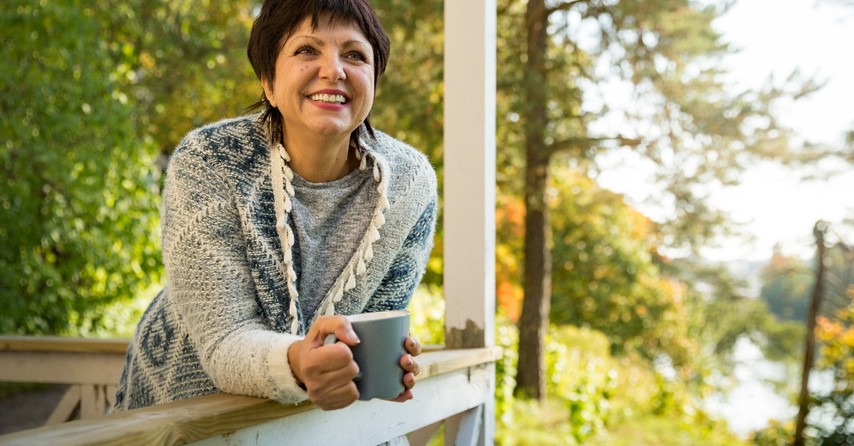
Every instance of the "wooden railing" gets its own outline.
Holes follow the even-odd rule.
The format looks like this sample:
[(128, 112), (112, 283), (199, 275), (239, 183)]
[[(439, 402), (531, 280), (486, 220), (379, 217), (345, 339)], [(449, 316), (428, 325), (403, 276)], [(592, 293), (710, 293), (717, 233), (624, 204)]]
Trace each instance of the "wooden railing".
[(413, 445), (425, 444), (444, 422), (446, 444), (477, 444), (483, 405), (492, 400), (494, 389), (494, 362), (502, 352), (496, 347), (472, 349), (426, 351), (418, 358), (422, 366), (413, 400), (401, 404), (378, 400), (358, 402), (342, 410), (322, 411), (309, 402), (289, 407), (270, 400), (224, 394), (219, 394), (114, 414), (101, 415), (102, 410), (112, 397), (121, 369), (126, 341), (81, 340), (77, 339), (0, 337), (0, 381), (67, 383), (73, 385), (57, 408), (49, 422), (55, 423), (78, 407), (82, 419), (0, 436), (0, 445), (117, 445), (188, 444), (211, 445), (242, 444), (357, 444), (375, 445), (406, 434)]
[(47, 420), (48, 425), (64, 422), (73, 418), (86, 419), (103, 416), (108, 408), (114, 403), (117, 383), (124, 363), (128, 340), (81, 339), (77, 338), (0, 336), (0, 382), (45, 383), (70, 385), (68, 389)]

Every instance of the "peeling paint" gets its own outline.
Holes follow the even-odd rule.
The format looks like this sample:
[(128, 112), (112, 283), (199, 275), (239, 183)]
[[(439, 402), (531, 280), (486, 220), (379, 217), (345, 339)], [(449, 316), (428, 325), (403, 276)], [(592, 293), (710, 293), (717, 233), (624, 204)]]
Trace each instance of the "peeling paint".
[(446, 329), (445, 338), (446, 348), (452, 349), (471, 348), (481, 348), (486, 346), (485, 342), (484, 329), (468, 318), (464, 329), (454, 327)]

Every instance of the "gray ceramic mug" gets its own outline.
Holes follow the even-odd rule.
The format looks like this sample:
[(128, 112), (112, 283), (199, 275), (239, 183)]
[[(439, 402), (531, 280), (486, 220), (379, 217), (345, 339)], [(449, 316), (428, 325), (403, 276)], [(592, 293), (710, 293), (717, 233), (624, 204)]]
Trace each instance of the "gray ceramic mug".
[[(404, 391), (402, 379), (404, 372), (400, 365), (400, 357), (407, 353), (404, 346), (405, 340), (409, 333), (409, 312), (404, 310), (395, 310), (346, 316), (352, 325), (353, 329), (361, 342), (357, 346), (350, 347), (361, 373), (354, 380), (360, 393), (359, 400), (365, 401), (375, 398), (394, 398)], [(335, 334), (329, 334), (325, 339), (324, 344), (338, 342)]]

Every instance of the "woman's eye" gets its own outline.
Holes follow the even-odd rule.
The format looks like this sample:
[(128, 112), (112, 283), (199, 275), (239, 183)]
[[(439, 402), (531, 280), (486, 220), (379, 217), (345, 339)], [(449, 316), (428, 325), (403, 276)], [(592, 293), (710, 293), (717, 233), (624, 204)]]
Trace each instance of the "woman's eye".
[(296, 56), (297, 55), (307, 55), (314, 54), (315, 52), (314, 48), (308, 46), (304, 46), (299, 48), (295, 51)]
[(348, 53), (347, 53), (346, 57), (353, 60), (363, 61), (363, 62), (367, 60), (367, 58), (363, 53), (356, 51), (352, 51)]

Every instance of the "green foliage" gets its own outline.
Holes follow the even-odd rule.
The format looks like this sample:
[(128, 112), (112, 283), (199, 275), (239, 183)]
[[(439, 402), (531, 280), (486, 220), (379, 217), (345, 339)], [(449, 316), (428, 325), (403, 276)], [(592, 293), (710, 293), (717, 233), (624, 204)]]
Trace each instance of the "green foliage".
[(757, 446), (790, 446), (794, 437), (795, 429), (795, 422), (791, 420), (784, 422), (777, 420), (771, 420), (768, 426), (751, 434), (749, 440), (750, 444)]
[(711, 418), (696, 406), (690, 389), (681, 382), (666, 378), (654, 371), (649, 361), (636, 355), (611, 355), (610, 339), (599, 331), (571, 326), (551, 327), (546, 340), (546, 357), (549, 397), (543, 402), (513, 398), (514, 379), (517, 356), (518, 330), (505, 317), (499, 316), (496, 332), (496, 343), (504, 348), (505, 355), (496, 365), (496, 411), (497, 421), (496, 444), (507, 445), (645, 444), (654, 445), (686, 445), (691, 444), (732, 445), (741, 444), (723, 423)]
[(17, 395), (46, 390), (52, 386), (51, 384), (39, 383), (24, 383), (0, 382), (0, 400), (2, 400), (13, 397)]
[(411, 300), (408, 308), (410, 313), (411, 334), (417, 338), (424, 345), (444, 345), (444, 316), (445, 312), (444, 299), (440, 289), (422, 284), (416, 290)]
[(610, 354), (610, 343), (602, 333), (588, 329), (580, 329), (572, 326), (552, 327), (545, 340), (546, 352), (547, 387), (550, 398), (543, 402), (513, 398), (513, 393), (518, 333), (516, 328), (505, 321), (499, 324), (498, 338), (508, 355), (504, 357), (498, 368), (497, 402), (502, 410), (498, 416), (501, 421), (502, 444), (579, 444), (606, 428), (608, 421), (614, 414), (613, 400), (618, 386), (618, 371), (623, 368)]
[(552, 231), (554, 242), (552, 249), (553, 265), (552, 322), (591, 327), (607, 334), (614, 350), (637, 350), (651, 359), (663, 351), (677, 359), (685, 357), (691, 343), (684, 322), (684, 308), (678, 300), (678, 291), (663, 277), (654, 261), (655, 243), (650, 221), (625, 204), (621, 196), (600, 188), (585, 175), (571, 169), (555, 167), (553, 171), (551, 186)]
[[(407, 0), (375, 0), (371, 3), (376, 9), (390, 38), (391, 54), (386, 72), (380, 82), (371, 116), (371, 122), (377, 128), (411, 145), (426, 154), (437, 171), (440, 202), (443, 192), (443, 96), (444, 92), (443, 75), (444, 36), (443, 29), (443, 0), (422, 0), (415, 2)], [(441, 285), (443, 267), (442, 218), (440, 205), (434, 249), (422, 282), (436, 286)]]
[(603, 430), (611, 414), (610, 409), (614, 395), (617, 389), (617, 371), (609, 357), (610, 342), (603, 334), (587, 329), (577, 329), (571, 325), (551, 329), (546, 338), (547, 351), (546, 356), (546, 363), (549, 379), (548, 387), (549, 394), (561, 401), (569, 415), (568, 420), (572, 435), (579, 442)]
[(537, 445), (542, 444), (565, 445), (580, 444), (603, 429), (612, 413), (611, 400), (617, 387), (617, 363), (610, 357), (608, 340), (603, 334), (590, 330), (567, 326), (550, 330), (546, 340), (547, 355), (547, 373), (550, 398), (542, 403), (535, 400), (517, 399), (512, 396), (515, 382), (518, 341), (518, 330), (503, 319), (497, 326), (497, 343), (505, 348), (505, 356), (497, 365), (496, 399), (498, 424), (496, 443), (504, 445)]
[[(659, 222), (665, 245), (672, 247), (695, 248), (733, 230), (730, 217), (709, 201), (708, 186), (712, 184), (729, 185), (738, 183), (740, 174), (752, 160), (763, 159), (786, 163), (803, 158), (804, 154), (789, 145), (790, 129), (781, 127), (773, 115), (776, 104), (809, 94), (817, 89), (816, 83), (793, 76), (780, 85), (769, 84), (759, 91), (745, 91), (735, 94), (726, 81), (720, 60), (732, 51), (714, 30), (711, 24), (726, 6), (726, 2), (699, 3), (687, 1), (662, 1), (656, 2), (624, 1), (601, 10), (599, 19), (608, 18), (614, 26), (602, 25), (599, 29), (603, 40), (610, 45), (599, 45), (597, 55), (607, 57), (611, 66), (619, 66), (619, 70), (612, 70), (605, 78), (620, 78), (632, 85), (633, 95), (623, 113), (611, 113), (623, 134), (642, 139), (634, 149), (655, 167), (655, 180), (661, 185), (661, 194), (654, 197), (665, 217)], [(615, 47), (625, 50), (615, 55)]]
[[(814, 259), (808, 261), (784, 255), (776, 249), (769, 262), (763, 269), (760, 276), (762, 283), (760, 298), (767, 303), (769, 309), (778, 319), (803, 323), (807, 316), (807, 307), (814, 291), (815, 283)], [(843, 243), (838, 243), (828, 247), (825, 261), (828, 279), (825, 284), (820, 313), (827, 316), (834, 316), (835, 312), (845, 308), (851, 300), (847, 293), (847, 285), (854, 282), (854, 263), (850, 249)]]
[(784, 256), (776, 250), (769, 263), (761, 273), (762, 286), (760, 294), (760, 298), (767, 303), (769, 310), (781, 320), (786, 320), (802, 322), (806, 320), (808, 304), (815, 281), (811, 269), (803, 262), (796, 258)]
[(15, 0), (4, 3), (0, 24), (12, 42), (0, 49), (4, 62), (0, 65), (3, 145), (0, 149), (4, 179), (0, 189), (0, 233), (4, 249), (0, 261), (4, 274), (0, 281), (0, 332), (81, 334), (128, 333), (139, 312), (137, 303), (130, 312), (121, 304), (149, 299), (163, 279), (159, 248), (159, 188), (167, 156), (188, 130), (211, 121), (238, 115), (260, 96), (260, 87), (245, 57), (246, 44), (257, 1), (220, 2), (205, 0), (126, 0), (98, 10), (97, 5), (77, 0), (30, 2)]
[(496, 407), (496, 416), (498, 420), (498, 428), (501, 433), (501, 426), (513, 422), (513, 407), (515, 402), (514, 391), (516, 384), (518, 357), (518, 330), (500, 311), (496, 320), (496, 345), (502, 347), (503, 355), (500, 360), (496, 362), (496, 387), (495, 391)]
[(731, 446), (745, 446), (749, 444), (716, 423), (707, 424), (675, 421), (669, 417), (642, 415), (619, 424), (612, 429), (586, 442), (585, 446)]
[(157, 179), (152, 145), (134, 133), (131, 111), (103, 37), (105, 32), (97, 18), (99, 12), (86, 2), (70, 0), (36, 3), (15, 0), (5, 3), (0, 25), (15, 42), (0, 47), (0, 112), (4, 117), (0, 125), (3, 180), (0, 184), (0, 237), (3, 249), (0, 253), (0, 332), (27, 334), (69, 334), (99, 326), (104, 321), (97, 308), (115, 300), (129, 300), (149, 284), (160, 280)]
[(133, 107), (133, 121), (138, 136), (151, 140), (162, 153), (169, 154), (188, 131), (206, 123), (237, 115), (260, 98), (261, 88), (247, 60), (246, 47), (255, 9), (260, 2), (252, 0), (232, 0), (224, 2), (205, 0), (124, 0), (99, 11), (97, 16), (103, 25), (104, 39), (117, 79), (123, 86), (121, 93)]
[(803, 323), (788, 321), (779, 322), (774, 318), (770, 318), (762, 328), (761, 330), (764, 336), (764, 342), (758, 343), (763, 347), (763, 351), (766, 358), (773, 361), (778, 361), (792, 363), (801, 361), (803, 352), (806, 329)]
[(371, 3), (377, 10), (391, 41), (391, 55), (386, 72), (380, 84), (371, 117), (377, 127), (425, 152), (441, 171), (443, 132), (443, 2), (439, 0), (427, 0), (415, 2), (404, 0), (376, 0)]
[(698, 339), (702, 339), (706, 347), (711, 349), (716, 356), (724, 358), (730, 354), (739, 338), (746, 336), (757, 343), (761, 343), (765, 327), (774, 320), (770, 315), (763, 302), (749, 298), (728, 298), (724, 295), (717, 294), (713, 299), (706, 300), (704, 296), (691, 293), (691, 306), (693, 314), (692, 332)]

